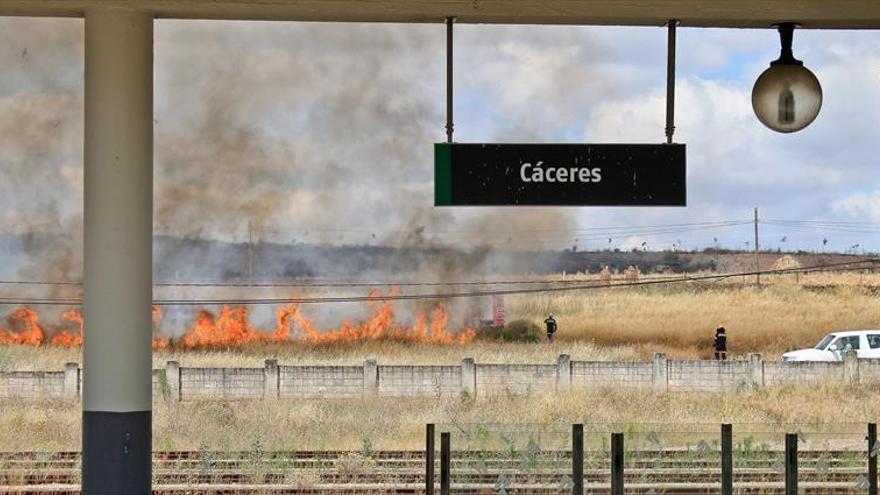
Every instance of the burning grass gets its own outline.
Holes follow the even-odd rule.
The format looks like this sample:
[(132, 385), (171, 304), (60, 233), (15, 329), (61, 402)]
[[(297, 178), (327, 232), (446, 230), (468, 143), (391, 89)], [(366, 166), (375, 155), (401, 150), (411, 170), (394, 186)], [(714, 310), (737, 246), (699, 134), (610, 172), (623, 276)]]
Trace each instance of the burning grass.
[[(319, 328), (299, 306), (276, 307), (274, 324), (256, 328), (246, 307), (225, 307), (213, 312), (202, 309), (195, 312), (186, 335), (171, 342), (159, 335), (154, 342), (156, 366), (168, 359), (178, 360), (183, 366), (261, 366), (265, 358), (273, 357), (284, 363), (324, 363), (357, 364), (368, 358), (403, 364), (456, 363), (466, 356), (481, 362), (553, 362), (558, 354), (567, 353), (580, 360), (643, 360), (659, 350), (676, 359), (710, 358), (714, 328), (721, 324), (728, 330), (730, 351), (735, 355), (757, 352), (772, 360), (788, 349), (811, 346), (830, 330), (880, 328), (880, 300), (874, 287), (880, 283), (878, 274), (822, 273), (796, 277), (792, 275), (765, 277), (763, 290), (743, 283), (753, 281), (737, 277), (713, 283), (649, 286), (506, 297), (507, 320), (525, 319), (541, 325), (547, 314), (553, 313), (559, 324), (558, 341), (549, 346), (546, 342), (515, 344), (480, 340), (478, 332), (466, 328), (450, 330), (449, 316), (443, 304), (421, 310), (411, 322), (402, 324), (391, 301), (369, 301), (366, 316), (357, 321), (347, 321), (334, 328)], [(0, 364), (0, 369), (59, 369), (65, 360), (80, 361), (82, 317), (75, 310), (62, 314), (60, 326), (44, 328), (36, 312), (28, 308), (15, 308), (0, 325), (0, 345)], [(156, 327), (162, 322), (163, 314), (157, 310), (153, 314)], [(577, 275), (577, 279), (599, 280), (597, 275)]]
[[(281, 344), (292, 342), (303, 342), (313, 344), (330, 344), (366, 341), (386, 340), (405, 343), (446, 344), (467, 344), (476, 337), (474, 330), (467, 328), (452, 332), (448, 328), (449, 317), (442, 303), (437, 303), (431, 310), (418, 313), (413, 324), (407, 325), (395, 319), (394, 302), (375, 299), (368, 302), (370, 316), (360, 321), (354, 322), (346, 320), (336, 329), (320, 329), (295, 305), (282, 305), (275, 309), (275, 327), (271, 329), (259, 329), (251, 322), (248, 306), (223, 306), (216, 314), (205, 309), (198, 309), (191, 325), (182, 337), (172, 340), (156, 332), (164, 315), (160, 307), (153, 307), (154, 351), (172, 346), (190, 350), (205, 349), (225, 349), (242, 347), (261, 342)], [(67, 347), (77, 347), (83, 344), (83, 315), (78, 309), (62, 312), (60, 325), (49, 338), (35, 309), (24, 307), (13, 311), (8, 315), (6, 328), (0, 326), (0, 345), (15, 345)]]

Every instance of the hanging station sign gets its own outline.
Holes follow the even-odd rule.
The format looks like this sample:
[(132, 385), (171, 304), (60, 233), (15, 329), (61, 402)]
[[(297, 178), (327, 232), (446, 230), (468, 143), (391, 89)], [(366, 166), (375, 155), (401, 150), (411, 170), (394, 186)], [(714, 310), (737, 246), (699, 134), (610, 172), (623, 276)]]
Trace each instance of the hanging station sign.
[(686, 206), (686, 185), (685, 144), (482, 144), (436, 143), (435, 148), (435, 206)]

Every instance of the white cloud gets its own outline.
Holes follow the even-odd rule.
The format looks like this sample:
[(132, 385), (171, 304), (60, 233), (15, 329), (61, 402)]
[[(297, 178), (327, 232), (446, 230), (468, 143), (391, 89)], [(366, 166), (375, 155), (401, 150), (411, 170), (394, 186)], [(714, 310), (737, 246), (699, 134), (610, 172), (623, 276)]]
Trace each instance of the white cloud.
[(875, 221), (880, 221), (880, 189), (869, 192), (860, 191), (837, 200), (832, 203), (832, 211), (839, 212), (857, 218), (869, 218)]

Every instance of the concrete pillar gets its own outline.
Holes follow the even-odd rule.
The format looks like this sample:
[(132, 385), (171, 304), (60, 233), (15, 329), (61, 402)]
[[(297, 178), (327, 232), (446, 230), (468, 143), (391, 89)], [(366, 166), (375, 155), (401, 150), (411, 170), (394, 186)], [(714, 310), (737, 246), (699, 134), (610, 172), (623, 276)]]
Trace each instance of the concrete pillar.
[(168, 390), (168, 397), (173, 401), (181, 401), (181, 382), (180, 367), (178, 361), (167, 361), (165, 367), (165, 373)]
[(859, 384), (859, 364), (857, 355), (857, 351), (851, 349), (844, 352), (844, 383), (848, 385), (853, 384)]
[(474, 360), (471, 358), (464, 358), (461, 362), (461, 388), (462, 392), (467, 394), (472, 398), (476, 396), (476, 366)]
[(63, 397), (73, 399), (79, 396), (79, 367), (78, 363), (73, 362), (69, 362), (65, 364), (64, 370), (63, 391)]
[(363, 386), (364, 394), (368, 396), (376, 395), (378, 391), (378, 382), (379, 378), (378, 373), (378, 365), (376, 359), (371, 359), (364, 362), (364, 373)]
[(749, 367), (750, 381), (753, 388), (762, 388), (764, 385), (764, 365), (762, 355), (758, 353), (751, 353), (749, 356)]
[(151, 490), (151, 411), (152, 379), (151, 358), (153, 147), (153, 15), (147, 12), (96, 6), (85, 11), (84, 136), (84, 309), (82, 468), (82, 494), (149, 494)]
[(279, 373), (278, 363), (276, 359), (265, 359), (264, 376), (264, 397), (269, 398), (275, 398), (279, 397), (279, 378), (280, 380)]
[(571, 387), (571, 360), (570, 355), (562, 354), (558, 356), (557, 362), (556, 389), (558, 392), (565, 391), (569, 391)]
[(652, 376), (653, 390), (656, 392), (668, 392), (668, 363), (666, 355), (663, 353), (654, 353), (652, 357)]

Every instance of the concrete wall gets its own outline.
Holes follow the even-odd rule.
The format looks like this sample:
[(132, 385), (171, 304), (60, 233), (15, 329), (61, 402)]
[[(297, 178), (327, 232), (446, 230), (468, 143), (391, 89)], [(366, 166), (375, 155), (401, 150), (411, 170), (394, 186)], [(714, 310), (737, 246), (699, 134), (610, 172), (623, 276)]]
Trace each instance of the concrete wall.
[(556, 387), (557, 375), (557, 368), (556, 364), (548, 365), (522, 364), (476, 364), (475, 391), (475, 396), (508, 395), (514, 394), (518, 395), (536, 392), (554, 391)]
[[(463, 394), (477, 397), (539, 393), (567, 393), (571, 390), (591, 390), (603, 388), (631, 388), (660, 393), (697, 391), (714, 392), (768, 386), (825, 382), (848, 384), (880, 382), (880, 360), (859, 360), (850, 352), (841, 362), (823, 363), (801, 362), (764, 362), (757, 353), (742, 359), (724, 361), (674, 361), (657, 352), (650, 362), (600, 362), (574, 361), (567, 355), (560, 355), (555, 364), (480, 364), (467, 357), (458, 365), (426, 366), (379, 365), (374, 359), (357, 366), (279, 366), (275, 360), (267, 360), (263, 368), (184, 368), (172, 360), (153, 372), (153, 394), (168, 400), (191, 400), (207, 398), (242, 399), (265, 398), (325, 398), (346, 399), (375, 396), (386, 397), (456, 397)], [(76, 363), (68, 363), (62, 371), (0, 372), (0, 398), (77, 398), (81, 389), (81, 373)]]
[(236, 399), (261, 398), (264, 394), (264, 368), (180, 368), (180, 396), (182, 400), (201, 398), (217, 398)]
[(844, 363), (840, 362), (764, 362), (764, 385), (771, 386), (793, 384), (807, 384), (822, 381), (828, 381), (843, 382)]
[(598, 362), (572, 361), (571, 366), (571, 387), (577, 390), (611, 387), (641, 388), (650, 389), (652, 385), (652, 363), (636, 362)]
[(711, 391), (739, 389), (750, 387), (751, 379), (749, 361), (742, 361), (730, 360), (726, 361), (668, 361), (668, 390), (673, 392), (684, 391)]
[(379, 378), (377, 391), (378, 395), (395, 397), (404, 396), (458, 396), (462, 391), (461, 366), (379, 366), (378, 373)]
[(44, 371), (22, 372), (10, 371), (12, 372), (0, 372), (0, 398), (23, 398), (28, 399), (51, 398), (60, 398), (64, 396), (65, 373)]
[(360, 366), (280, 366), (279, 371), (280, 376), (279, 397), (320, 398), (354, 398), (363, 396), (364, 380), (364, 368)]

